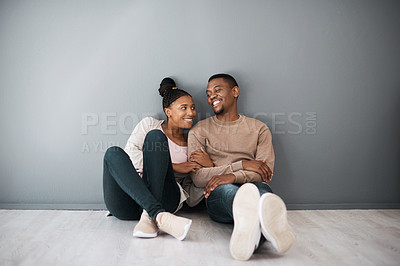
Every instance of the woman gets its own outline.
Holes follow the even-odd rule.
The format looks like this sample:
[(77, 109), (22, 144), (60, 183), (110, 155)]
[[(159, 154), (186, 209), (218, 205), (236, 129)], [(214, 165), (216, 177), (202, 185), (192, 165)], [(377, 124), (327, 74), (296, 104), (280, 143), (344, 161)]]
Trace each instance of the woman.
[[(184, 201), (188, 198), (188, 194), (183, 188), (189, 191), (195, 188), (189, 178), (188, 173), (202, 167), (212, 166), (212, 162), (207, 154), (203, 152), (196, 162), (188, 162), (187, 155), (187, 137), (184, 133), (185, 129), (191, 129), (196, 112), (191, 94), (177, 88), (175, 82), (170, 78), (164, 78), (160, 85), (159, 92), (163, 99), (163, 108), (168, 121), (159, 120), (149, 117), (145, 118), (136, 126), (131, 135), (124, 150), (118, 147), (110, 147), (106, 152), (104, 159), (103, 186), (105, 205), (113, 216), (123, 220), (133, 220), (140, 219), (133, 232), (133, 236), (149, 238), (158, 236), (159, 229), (180, 240), (184, 239), (191, 225), (192, 220), (176, 216), (172, 214), (180, 209)], [(191, 199), (192, 205), (197, 204), (202, 198)]]

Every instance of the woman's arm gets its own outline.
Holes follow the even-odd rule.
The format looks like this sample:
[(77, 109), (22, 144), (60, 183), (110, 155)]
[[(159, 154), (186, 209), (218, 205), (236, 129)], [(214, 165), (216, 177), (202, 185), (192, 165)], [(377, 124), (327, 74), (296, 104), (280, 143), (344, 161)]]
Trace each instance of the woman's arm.
[(195, 162), (185, 162), (183, 163), (172, 163), (174, 172), (179, 173), (188, 174), (186, 173), (196, 172), (199, 168), (203, 167), (202, 166)]

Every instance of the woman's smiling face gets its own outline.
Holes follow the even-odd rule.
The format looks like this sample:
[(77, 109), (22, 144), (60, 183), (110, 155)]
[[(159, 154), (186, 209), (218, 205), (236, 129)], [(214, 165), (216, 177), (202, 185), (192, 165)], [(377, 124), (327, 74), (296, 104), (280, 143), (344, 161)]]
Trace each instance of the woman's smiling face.
[(195, 105), (191, 96), (186, 95), (179, 98), (172, 103), (170, 105), (168, 108), (165, 108), (165, 112), (168, 118), (168, 123), (176, 128), (187, 129), (191, 128), (193, 124), (193, 121), (196, 115)]

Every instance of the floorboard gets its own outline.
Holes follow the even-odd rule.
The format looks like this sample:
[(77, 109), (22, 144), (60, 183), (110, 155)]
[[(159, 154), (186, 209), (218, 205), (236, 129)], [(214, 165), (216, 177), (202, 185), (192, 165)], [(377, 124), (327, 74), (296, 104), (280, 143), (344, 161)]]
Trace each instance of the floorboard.
[(168, 265), (337, 265), (400, 265), (400, 210), (297, 210), (288, 212), (289, 220), (296, 233), (297, 239), (293, 247), (284, 256), (275, 253), (269, 243), (264, 243), (247, 263), (233, 260), (229, 253), (229, 240), (233, 225), (219, 224), (210, 220), (205, 211), (182, 211), (178, 214), (194, 220), (191, 229), (185, 241), (179, 241), (167, 235), (163, 234), (153, 239), (140, 239), (132, 237), (132, 230), (138, 221), (121, 221), (113, 217), (106, 217), (106, 211), (5, 210), (0, 210), (0, 265)]

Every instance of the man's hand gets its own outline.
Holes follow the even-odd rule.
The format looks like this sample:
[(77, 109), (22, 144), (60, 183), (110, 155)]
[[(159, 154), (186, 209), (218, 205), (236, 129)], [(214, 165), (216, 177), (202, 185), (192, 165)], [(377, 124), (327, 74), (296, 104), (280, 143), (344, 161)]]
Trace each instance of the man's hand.
[(257, 173), (261, 175), (262, 180), (265, 182), (270, 182), (272, 178), (273, 174), (272, 172), (266, 163), (266, 160), (261, 160), (263, 161), (257, 160), (253, 160), (247, 161), (243, 160), (242, 162), (242, 166), (244, 170), (252, 171)]
[(182, 163), (174, 163), (172, 164), (174, 172), (187, 174), (188, 173), (192, 172), (196, 172), (196, 170), (202, 167), (202, 166), (195, 162), (186, 162)]
[(234, 183), (236, 179), (235, 175), (231, 174), (223, 174), (225, 175), (221, 175), (213, 176), (206, 186), (203, 193), (205, 196), (205, 198), (208, 198), (211, 193), (214, 189), (220, 185), (227, 184), (232, 184)]
[(201, 151), (198, 151), (192, 152), (189, 158), (189, 161), (198, 163), (199, 164), (204, 167), (214, 167), (214, 165), (212, 161), (206, 151), (201, 146)]

